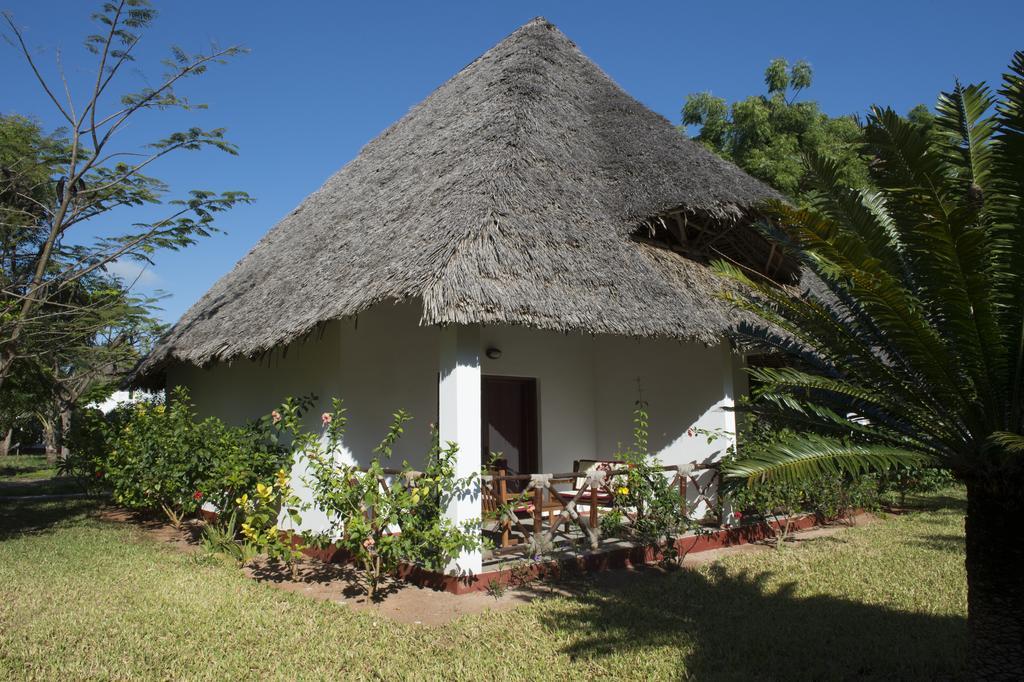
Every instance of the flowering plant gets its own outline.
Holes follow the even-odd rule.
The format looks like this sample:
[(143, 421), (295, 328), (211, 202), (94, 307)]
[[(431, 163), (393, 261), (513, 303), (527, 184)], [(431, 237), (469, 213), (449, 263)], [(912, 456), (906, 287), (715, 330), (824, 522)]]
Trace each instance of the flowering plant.
[(293, 533), (279, 530), (279, 520), (283, 512), (294, 528), (301, 524), (300, 510), (304, 507), (301, 501), (292, 491), (287, 470), (279, 469), (274, 476), (274, 481), (267, 483), (257, 482), (253, 496), (244, 493), (234, 501), (238, 517), (243, 520), (240, 527), (242, 536), (254, 547), (273, 561), (283, 561), (289, 568), (294, 580), (297, 576), (297, 564), (305, 544), (294, 539)]
[(617, 475), (611, 484), (612, 510), (601, 518), (602, 533), (628, 538), (640, 543), (660, 545), (667, 551), (674, 551), (674, 537), (693, 526), (687, 516), (685, 503), (654, 455), (650, 453), (648, 439), (649, 418), (646, 403), (638, 400), (633, 415), (633, 442), (629, 448), (616, 454), (615, 459), (623, 461), (627, 473)]
[(394, 446), (411, 417), (401, 409), (395, 413), (387, 434), (374, 450), (375, 456), (365, 470), (349, 465), (337, 466), (332, 455), (341, 439), (346, 422), (340, 401), (335, 401), (333, 413), (322, 419), (327, 435), (327, 446), (309, 458), (312, 488), (316, 505), (326, 512), (331, 524), (329, 531), (318, 538), (322, 544), (332, 541), (351, 555), (364, 571), (355, 577), (371, 598), (378, 599), (380, 586), (389, 574), (394, 574), (402, 563), (417, 565), (440, 571), (462, 551), (477, 549), (482, 545), (478, 522), (470, 521), (458, 526), (445, 516), (449, 502), (479, 484), (475, 474), (465, 478), (455, 476), (456, 445), (452, 442), (441, 448), (435, 437), (423, 471), (415, 471), (404, 461), (399, 469), (388, 469), (383, 465), (392, 455)]

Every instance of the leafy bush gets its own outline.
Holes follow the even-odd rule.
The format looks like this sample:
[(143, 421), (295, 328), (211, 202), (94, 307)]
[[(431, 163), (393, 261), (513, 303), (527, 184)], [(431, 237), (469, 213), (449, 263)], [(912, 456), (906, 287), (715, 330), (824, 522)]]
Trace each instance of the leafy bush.
[(803, 482), (804, 497), (801, 508), (805, 511), (817, 514), (826, 519), (831, 520), (845, 517), (856, 509), (873, 510), (880, 506), (879, 481), (875, 474), (865, 474), (858, 476), (832, 474), (813, 478)]
[[(292, 489), (289, 471), (297, 456), (316, 442), (316, 436), (302, 433), (301, 417), (315, 399), (312, 395), (299, 399), (289, 398), (277, 409), (253, 423), (241, 433), (220, 443), (218, 449), (221, 455), (214, 460), (207, 483), (215, 505), (220, 512), (217, 521), (204, 529), (204, 544), (209, 552), (228, 556), (243, 566), (261, 553), (271, 561), (286, 563), (294, 580), (297, 576), (297, 563), (307, 545), (303, 540), (297, 540), (294, 531), (301, 523), (300, 511), (306, 507)], [(291, 525), (290, 532), (281, 530), (282, 511)]]
[(844, 517), (856, 509), (877, 509), (880, 497), (877, 478), (873, 475), (854, 476), (830, 474), (799, 481), (769, 480), (750, 485), (745, 482), (728, 481), (722, 490), (722, 502), (731, 505), (734, 515), (744, 520), (765, 520), (774, 519), (782, 523), (775, 536), (779, 546), (789, 535), (794, 517), (803, 513), (814, 513), (829, 521)]
[(186, 388), (176, 388), (167, 404), (157, 399), (118, 408), (105, 417), (92, 412), (85, 413), (73, 436), (73, 451), (65, 465), (66, 471), (84, 476), (110, 489), (114, 501), (130, 509), (164, 511), (172, 522), (197, 511), (206, 500), (222, 510), (230, 508), (230, 501), (242, 493), (254, 489), (257, 482), (271, 479), (280, 468), (290, 468), (290, 453), (279, 445), (264, 419), (244, 427), (231, 427), (212, 417), (198, 422)]
[(228, 558), (240, 567), (257, 557), (260, 549), (253, 543), (245, 539), (239, 540), (238, 514), (234, 510), (218, 517), (217, 522), (206, 524), (203, 528), (201, 546), (207, 555)]
[(121, 404), (105, 414), (97, 408), (86, 408), (74, 413), (68, 440), (69, 454), (60, 460), (59, 473), (63, 475), (78, 477), (91, 487), (108, 488), (106, 475), (108, 470), (107, 461), (114, 441), (123, 427), (132, 418), (132, 405)]
[(886, 471), (878, 476), (880, 494), (893, 504), (905, 505), (907, 494), (920, 494), (938, 491), (958, 484), (957, 480), (950, 470), (933, 467), (906, 467), (902, 466)]
[(387, 474), (384, 466), (410, 418), (404, 411), (395, 412), (393, 421), (365, 471), (350, 465), (337, 465), (333, 456), (347, 423), (341, 401), (335, 400), (333, 411), (322, 416), (326, 432), (326, 444), (310, 435), (296, 434), (296, 446), (308, 459), (311, 476), (310, 484), (317, 506), (326, 513), (330, 522), (330, 529), (316, 539), (322, 544), (331, 541), (349, 553), (364, 570), (363, 587), (372, 599), (378, 597), (378, 588), (386, 576), (395, 572), (402, 563), (418, 565), (430, 570), (441, 571), (462, 552), (480, 549), (483, 544), (476, 520), (457, 525), (444, 515), (450, 503), (479, 485), (476, 475), (460, 479), (455, 472), (457, 446), (450, 442), (442, 448), (435, 438), (422, 472), (414, 472), (406, 461), (396, 474)]

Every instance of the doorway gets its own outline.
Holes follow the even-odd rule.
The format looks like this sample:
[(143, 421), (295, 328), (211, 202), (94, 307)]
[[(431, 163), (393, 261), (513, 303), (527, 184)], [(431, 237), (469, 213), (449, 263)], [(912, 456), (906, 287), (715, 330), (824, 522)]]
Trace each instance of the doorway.
[(482, 377), (481, 409), (482, 423), (481, 443), (482, 447), (482, 465), (489, 461), (491, 453), (499, 453), (499, 457), (505, 461), (509, 469), (517, 473), (538, 473), (537, 379), (486, 375)]

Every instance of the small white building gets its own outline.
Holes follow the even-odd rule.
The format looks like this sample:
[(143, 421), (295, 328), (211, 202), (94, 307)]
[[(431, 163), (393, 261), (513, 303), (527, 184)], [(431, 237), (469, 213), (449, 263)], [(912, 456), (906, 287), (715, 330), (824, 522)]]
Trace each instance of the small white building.
[(152, 391), (128, 390), (117, 390), (105, 399), (92, 404), (89, 406), (100, 410), (103, 414), (107, 414), (119, 406), (144, 401), (150, 401), (155, 400), (162, 396), (162, 391), (150, 392)]
[[(365, 148), (274, 228), (175, 325), (141, 367), (139, 382), (162, 387), (187, 386), (200, 412), (238, 423), (267, 413), (287, 397), (316, 393), (324, 410), (335, 396), (343, 399), (350, 418), (341, 456), (365, 464), (399, 407), (414, 416), (394, 455), (415, 465), (429, 449), (430, 424), (437, 423), (441, 439), (459, 443), (461, 472), (478, 471), (487, 452), (501, 452), (514, 470), (525, 473), (571, 471), (575, 459), (608, 459), (631, 439), (633, 405), (641, 398), (649, 406), (652, 447), (666, 465), (702, 461), (727, 445), (687, 435), (691, 426), (735, 433), (734, 400), (746, 390), (741, 356), (732, 350), (727, 334), (744, 317), (717, 296), (725, 284), (707, 266), (714, 258), (727, 258), (781, 281), (793, 272), (750, 225), (760, 201), (777, 196), (771, 189), (682, 136), (669, 122), (627, 95), (551, 24), (540, 18), (525, 25), (453, 77)], [(457, 518), (480, 517), (479, 499), (469, 499), (450, 511)], [(459, 565), (479, 572), (480, 556), (465, 556)]]

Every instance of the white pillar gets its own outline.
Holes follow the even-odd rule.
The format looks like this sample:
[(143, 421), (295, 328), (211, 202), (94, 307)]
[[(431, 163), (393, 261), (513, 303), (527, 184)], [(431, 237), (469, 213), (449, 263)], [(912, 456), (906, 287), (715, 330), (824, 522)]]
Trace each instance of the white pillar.
[(734, 409), (737, 401), (737, 394), (736, 377), (738, 357), (733, 351), (729, 340), (722, 343), (724, 356), (723, 369), (724, 369), (723, 396), (720, 404), (723, 414), (723, 429), (730, 434), (729, 441), (735, 450), (738, 444), (737, 433), (737, 421)]
[[(716, 443), (716, 450), (721, 449), (721, 455), (725, 454), (726, 447), (731, 446), (736, 450), (738, 442), (736, 414), (734, 410), (738, 396), (737, 376), (742, 360), (738, 354), (734, 353), (730, 342), (727, 340), (722, 343), (720, 352), (722, 359), (720, 366), (723, 373), (722, 396), (718, 403), (718, 408), (722, 415), (722, 428), (726, 434), (725, 441)], [(719, 487), (721, 480), (709, 487), (707, 494), (713, 505), (717, 500)], [(732, 519), (732, 510), (728, 500), (724, 500), (723, 519), (729, 524)], [(703, 504), (693, 511), (696, 518), (702, 518), (709, 510)], [(710, 484), (710, 479), (702, 480), (702, 484)], [(710, 477), (710, 473), (704, 473), (701, 478)]]
[[(441, 329), (440, 353), (439, 414), (438, 434), (442, 446), (451, 440), (459, 446), (456, 464), (456, 476), (462, 478), (479, 472), (481, 461), (481, 395), (480, 332), (478, 326), (452, 325)], [(478, 487), (474, 486), (472, 491), (452, 501), (447, 512), (448, 517), (458, 524), (481, 518), (481, 501)], [(448, 569), (460, 572), (481, 573), (482, 559), (479, 550), (462, 554)]]

